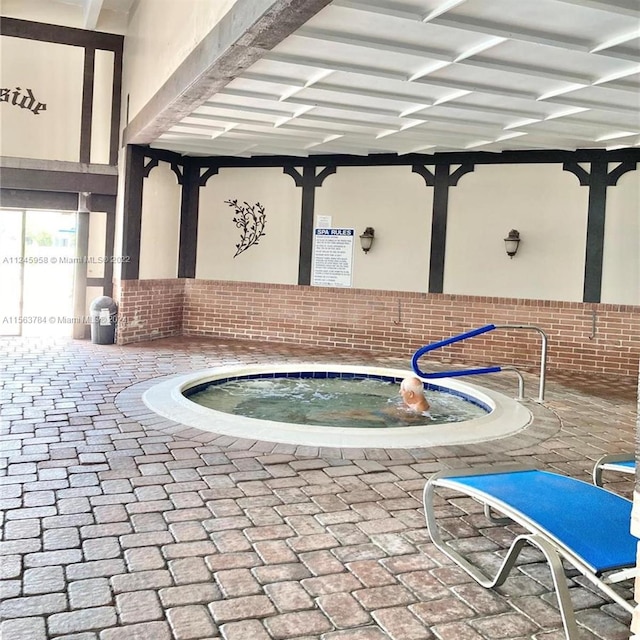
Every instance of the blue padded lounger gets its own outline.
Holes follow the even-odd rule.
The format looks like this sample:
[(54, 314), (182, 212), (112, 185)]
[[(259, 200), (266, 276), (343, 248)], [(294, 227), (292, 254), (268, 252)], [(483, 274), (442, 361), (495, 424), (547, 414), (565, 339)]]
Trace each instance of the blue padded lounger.
[(625, 453), (623, 454), (607, 454), (598, 459), (593, 468), (593, 481), (595, 485), (602, 486), (602, 477), (603, 471), (610, 471), (628, 474), (635, 474), (636, 466), (634, 453)]
[[(566, 476), (536, 469), (519, 467), (486, 467), (444, 471), (434, 474), (425, 486), (423, 499), (428, 530), (435, 545), (484, 587), (489, 588), (503, 584), (523, 547), (529, 543), (541, 550), (550, 566), (567, 640), (578, 639), (578, 631), (562, 561), (566, 560), (603, 592), (629, 612), (633, 613), (633, 606), (612, 589), (611, 584), (634, 576), (637, 541), (630, 533), (631, 501), (594, 485)], [(445, 488), (472, 497), (484, 505), (487, 516), (494, 522), (516, 521), (529, 532), (515, 538), (496, 576), (491, 579), (441, 537), (434, 509), (435, 488)], [(507, 518), (496, 519), (491, 515), (494, 510)]]

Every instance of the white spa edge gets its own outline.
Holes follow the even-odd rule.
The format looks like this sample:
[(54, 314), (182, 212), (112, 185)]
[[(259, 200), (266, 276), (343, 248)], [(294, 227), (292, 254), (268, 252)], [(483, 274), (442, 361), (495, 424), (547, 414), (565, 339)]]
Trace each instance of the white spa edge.
[(412, 371), (386, 368), (312, 363), (295, 363), (281, 365), (228, 365), (177, 376), (157, 384), (147, 390), (142, 398), (147, 407), (161, 416), (187, 426), (222, 435), (256, 440), (316, 447), (367, 448), (410, 448), (478, 443), (514, 435), (532, 422), (532, 413), (525, 406), (503, 394), (451, 378), (439, 378), (433, 385), (461, 393), (491, 407), (492, 411), (484, 416), (463, 422), (409, 427), (371, 428), (353, 428), (307, 425), (256, 419), (222, 412), (202, 406), (184, 397), (183, 392), (192, 387), (215, 380), (267, 373), (322, 372), (363, 374), (401, 378), (415, 375)]

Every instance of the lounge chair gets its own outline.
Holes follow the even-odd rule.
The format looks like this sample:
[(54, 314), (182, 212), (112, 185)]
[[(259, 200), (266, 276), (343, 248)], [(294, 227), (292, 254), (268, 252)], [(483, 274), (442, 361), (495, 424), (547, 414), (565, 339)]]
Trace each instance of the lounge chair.
[[(637, 540), (630, 534), (631, 501), (597, 486), (559, 474), (524, 467), (484, 467), (459, 470), (448, 470), (434, 474), (426, 484), (423, 497), (427, 527), (435, 545), (484, 587), (491, 588), (503, 584), (523, 547), (529, 544), (541, 550), (550, 566), (567, 640), (578, 639), (578, 629), (563, 566), (563, 559), (572, 565), (605, 594), (631, 614), (634, 607), (612, 588), (611, 584), (634, 576)], [(486, 516), (495, 523), (517, 522), (528, 532), (516, 537), (495, 577), (491, 579), (454, 548), (455, 542), (446, 542), (441, 538), (434, 507), (435, 491), (439, 487), (472, 497), (484, 505)], [(495, 518), (494, 511), (507, 517)]]
[(634, 453), (626, 453), (624, 454), (607, 454), (598, 459), (593, 468), (593, 483), (598, 486), (602, 486), (602, 475), (604, 471), (610, 471), (628, 474), (635, 474), (636, 466)]

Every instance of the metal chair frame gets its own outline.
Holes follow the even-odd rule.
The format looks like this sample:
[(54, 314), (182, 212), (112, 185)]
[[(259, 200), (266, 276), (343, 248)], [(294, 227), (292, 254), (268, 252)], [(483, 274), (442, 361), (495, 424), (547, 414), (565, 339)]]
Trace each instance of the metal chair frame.
[[(634, 577), (635, 573), (635, 557), (630, 560), (628, 567), (610, 572), (606, 577), (597, 575), (589, 564), (569, 548), (550, 535), (537, 522), (518, 509), (503, 502), (455, 482), (458, 477), (537, 470), (531, 467), (510, 466), (506, 467), (478, 467), (452, 471), (442, 471), (431, 476), (424, 489), (423, 500), (428, 531), (435, 546), (468, 573), (473, 579), (486, 588), (491, 588), (502, 585), (508, 576), (523, 548), (530, 544), (542, 552), (550, 567), (556, 594), (567, 640), (577, 640), (579, 632), (563, 565), (564, 559), (601, 591), (632, 615), (635, 604), (628, 602), (612, 589), (611, 584)], [(440, 487), (453, 490), (475, 499), (484, 505), (486, 515), (494, 523), (503, 524), (515, 521), (530, 532), (515, 538), (495, 576), (490, 578), (480, 568), (473, 564), (440, 535), (434, 508), (435, 490)], [(506, 517), (493, 516), (494, 511)]]
[[(622, 454), (607, 454), (598, 459), (595, 464), (592, 472), (593, 482), (596, 486), (603, 487), (602, 476), (604, 471), (609, 471), (627, 474), (635, 474), (636, 469), (635, 460), (635, 455), (632, 453), (624, 453)], [(633, 461), (633, 465), (627, 464)]]

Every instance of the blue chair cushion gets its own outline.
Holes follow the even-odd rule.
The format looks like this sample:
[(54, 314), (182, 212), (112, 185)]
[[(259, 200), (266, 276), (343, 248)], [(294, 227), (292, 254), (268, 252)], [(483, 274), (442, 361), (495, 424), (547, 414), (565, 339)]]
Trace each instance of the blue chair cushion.
[(627, 499), (585, 482), (566, 476), (539, 470), (523, 470), (489, 474), (447, 477), (446, 484), (455, 488), (455, 484), (466, 486), (487, 497), (489, 504), (493, 502), (499, 511), (501, 503), (519, 512), (531, 526), (531, 531), (541, 530), (563, 547), (579, 557), (595, 574), (635, 566), (637, 539), (631, 535), (630, 528), (632, 503)]

